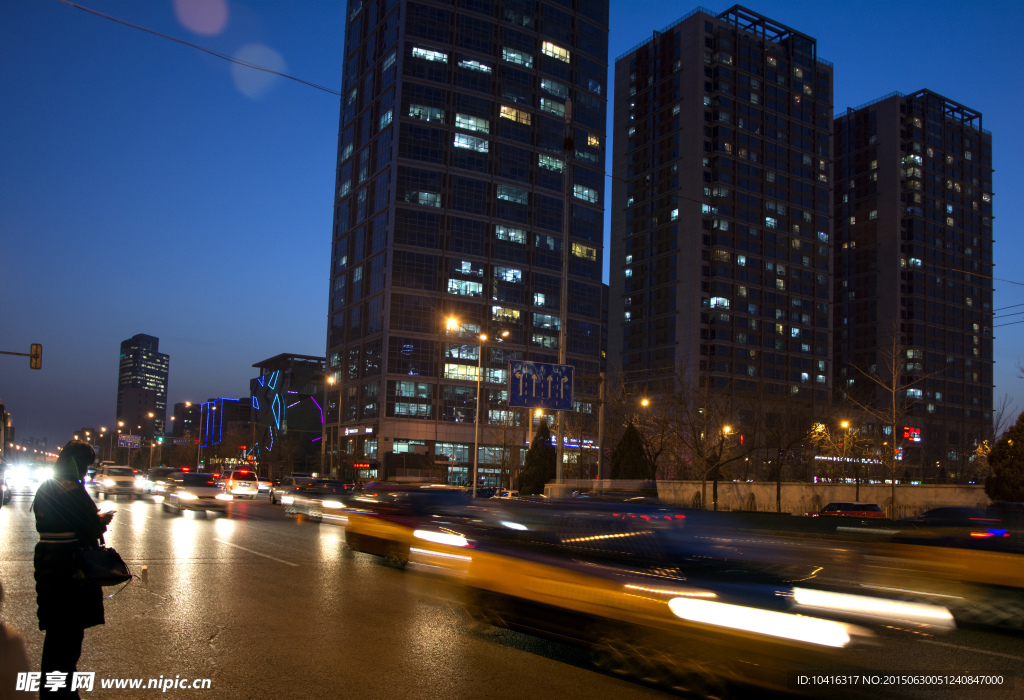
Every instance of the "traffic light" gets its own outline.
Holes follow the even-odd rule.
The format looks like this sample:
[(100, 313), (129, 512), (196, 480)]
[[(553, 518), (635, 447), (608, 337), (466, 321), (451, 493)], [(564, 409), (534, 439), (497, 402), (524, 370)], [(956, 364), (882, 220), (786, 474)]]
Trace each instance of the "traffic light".
[(36, 370), (41, 369), (42, 359), (42, 344), (31, 344), (30, 349), (30, 368)]
[(158, 444), (162, 444), (164, 441), (164, 436), (158, 436), (157, 438), (157, 442)]

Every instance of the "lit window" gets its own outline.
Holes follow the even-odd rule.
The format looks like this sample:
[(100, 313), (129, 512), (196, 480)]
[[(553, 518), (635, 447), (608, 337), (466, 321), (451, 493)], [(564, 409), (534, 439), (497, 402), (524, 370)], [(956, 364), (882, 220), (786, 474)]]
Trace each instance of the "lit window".
[(572, 243), (572, 254), (577, 257), (592, 261), (596, 261), (597, 256), (596, 253), (596, 249), (592, 247), (577, 243)]
[(564, 168), (564, 161), (547, 155), (539, 154), (538, 157), (538, 164), (540, 168), (556, 172), (562, 172)]
[(410, 104), (408, 116), (414, 118), (429, 122), (434, 121), (443, 123), (445, 118), (445, 111), (440, 109), (417, 104)]
[(679, 210), (677, 209), (673, 209), (670, 213), (670, 220), (677, 220), (679, 215)]
[(877, 210), (871, 210), (869, 213), (869, 220), (873, 220), (877, 219), (878, 214)]
[(510, 186), (502, 185), (498, 185), (497, 190), (497, 196), (499, 200), (511, 201), (520, 204), (528, 204), (528, 192), (522, 189)]
[(526, 242), (526, 230), (500, 225), (496, 225), (495, 230), (495, 235), (498, 240), (501, 240), (525, 244)]
[(672, 115), (676, 115), (680, 113), (681, 108), (680, 104), (676, 104), (675, 106), (674, 104), (672, 111)]
[(507, 62), (528, 67), (532, 67), (532, 57), (530, 54), (505, 47), (502, 48), (503, 59)]
[(492, 320), (504, 322), (518, 323), (520, 319), (520, 311), (518, 310), (500, 306), (492, 306)]
[(549, 349), (553, 349), (558, 347), (558, 340), (557, 336), (551, 336), (534, 332), (532, 335), (532, 344), (540, 346)]
[(624, 268), (624, 276), (628, 278), (632, 277), (632, 272), (631, 268), (627, 267), (628, 268)]
[(484, 73), (492, 73), (492, 68), (488, 65), (475, 60), (464, 60), (459, 61), (458, 65), (459, 67)]
[(540, 108), (541, 110), (555, 115), (561, 117), (565, 117), (565, 105), (554, 100), (542, 97), (540, 100)]
[(598, 194), (596, 190), (575, 183), (574, 188), (574, 196), (585, 201), (596, 203), (598, 200)]
[(539, 328), (554, 330), (558, 330), (560, 327), (560, 318), (554, 315), (534, 313), (533, 316), (533, 326)]
[(542, 78), (540, 83), (541, 89), (551, 94), (564, 99), (569, 97), (569, 90), (568, 86), (564, 85), (549, 78)]
[(393, 115), (393, 109), (388, 109), (385, 113), (381, 115), (379, 122), (379, 129), (383, 129), (392, 123)]
[(385, 59), (382, 65), (382, 71), (386, 70), (395, 64), (397, 56), (397, 52), (392, 51)]
[(542, 45), (542, 53), (564, 62), (568, 63), (570, 59), (570, 52), (567, 50), (553, 43), (545, 41)]
[(478, 297), (482, 297), (483, 291), (483, 284), (479, 282), (468, 281), (455, 279), (449, 279), (447, 289), (448, 293), (464, 296)]
[(477, 117), (456, 113), (456, 127), (472, 131), (489, 132), (489, 120)]
[(501, 105), (500, 110), (500, 117), (502, 118), (509, 119), (518, 123), (529, 125), (531, 124), (531, 116), (528, 112), (508, 106)]
[(484, 153), (489, 152), (489, 143), (486, 139), (457, 132), (454, 136), (453, 145), (457, 148), (462, 148)]
[(711, 297), (710, 302), (710, 308), (718, 308), (729, 309), (730, 305), (730, 302), (728, 298), (720, 297)]
[(412, 53), (413, 58), (419, 58), (430, 61), (441, 62), (447, 62), (448, 58), (448, 54), (441, 52), (413, 46)]
[(546, 305), (546, 297), (544, 293), (534, 293), (534, 305), (537, 306), (542, 307)]
[(522, 281), (522, 273), (520, 269), (495, 266), (494, 269), (494, 278), (501, 281), (518, 283)]

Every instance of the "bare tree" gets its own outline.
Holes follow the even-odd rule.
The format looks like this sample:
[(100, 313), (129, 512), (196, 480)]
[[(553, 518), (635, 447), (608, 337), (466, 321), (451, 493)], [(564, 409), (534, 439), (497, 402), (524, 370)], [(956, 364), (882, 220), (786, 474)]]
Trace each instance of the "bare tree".
[(881, 463), (891, 479), (891, 517), (896, 517), (896, 487), (897, 471), (905, 442), (903, 431), (899, 429), (917, 401), (911, 390), (937, 373), (909, 377), (906, 371), (907, 349), (899, 334), (898, 328), (894, 325), (888, 333), (885, 345), (881, 345), (875, 363), (867, 367), (856, 364), (850, 365), (856, 378), (863, 380), (859, 387), (855, 381), (845, 389), (845, 398), (865, 414), (882, 426), (881, 432), (875, 436), (875, 446)]
[[(497, 448), (499, 476), (499, 488), (505, 488), (511, 485), (514, 472), (519, 466), (519, 454), (523, 443), (522, 439), (523, 431), (519, 421), (521, 412), (509, 408), (506, 401), (490, 401), (488, 407), (488, 417), (485, 430), (488, 443)], [(488, 394), (497, 394), (500, 392), (493, 392), (489, 390)]]
[[(1004, 393), (999, 402), (994, 413), (993, 436), (993, 440), (998, 440), (1014, 423), (1019, 412), (1017, 402), (1008, 394)], [(1018, 369), (1021, 365), (1018, 362)]]

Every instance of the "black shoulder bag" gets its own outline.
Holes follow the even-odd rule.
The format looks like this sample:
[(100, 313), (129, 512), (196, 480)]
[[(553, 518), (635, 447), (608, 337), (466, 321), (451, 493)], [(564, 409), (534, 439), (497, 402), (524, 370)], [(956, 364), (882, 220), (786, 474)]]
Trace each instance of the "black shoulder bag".
[(100, 539), (101, 546), (80, 548), (75, 555), (77, 570), (74, 576), (102, 586), (115, 586), (131, 580), (132, 575), (126, 564), (114, 548), (106, 547), (102, 535)]

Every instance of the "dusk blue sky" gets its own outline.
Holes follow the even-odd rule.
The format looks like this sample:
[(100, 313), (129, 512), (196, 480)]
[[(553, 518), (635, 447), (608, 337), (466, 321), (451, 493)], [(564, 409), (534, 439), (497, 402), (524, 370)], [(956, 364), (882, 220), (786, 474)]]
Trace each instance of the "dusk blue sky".
[[(14, 416), (18, 439), (48, 436), (51, 445), (64, 443), (79, 426), (110, 427), (114, 420), (119, 342), (138, 333), (154, 334), (171, 360), (168, 403), (247, 395), (254, 363), (281, 353), (324, 354), (339, 98), (293, 81), (242, 68), (189, 47), (83, 12), (56, 0), (4, 0), (0, 8), (0, 350), (26, 352), (34, 341), (44, 345), (43, 370), (31, 371), (27, 358), (0, 355), (0, 396)], [(993, 132), (996, 276), (1024, 284), (1024, 245), (1016, 234), (1024, 209), (1015, 193), (1024, 190), (1020, 31), (1024, 2), (865, 1), (819, 2), (749, 2), (745, 6), (817, 39), (819, 56), (834, 63), (836, 112), (897, 91), (907, 93), (927, 88), (984, 113), (983, 126)], [(81, 5), (225, 54), (234, 55), (335, 90), (341, 89), (344, 2), (324, 0), (252, 0), (222, 3), (210, 0), (83, 0)], [(689, 3), (611, 1), (609, 62), (697, 7)], [(1024, 380), (1017, 378), (1016, 364), (1024, 355), (1024, 324), (996, 328), (996, 401), (1008, 393), (1024, 408)], [(1024, 286), (997, 280), (995, 308), (1024, 304)], [(731, 4), (708, 6), (719, 13)]]

